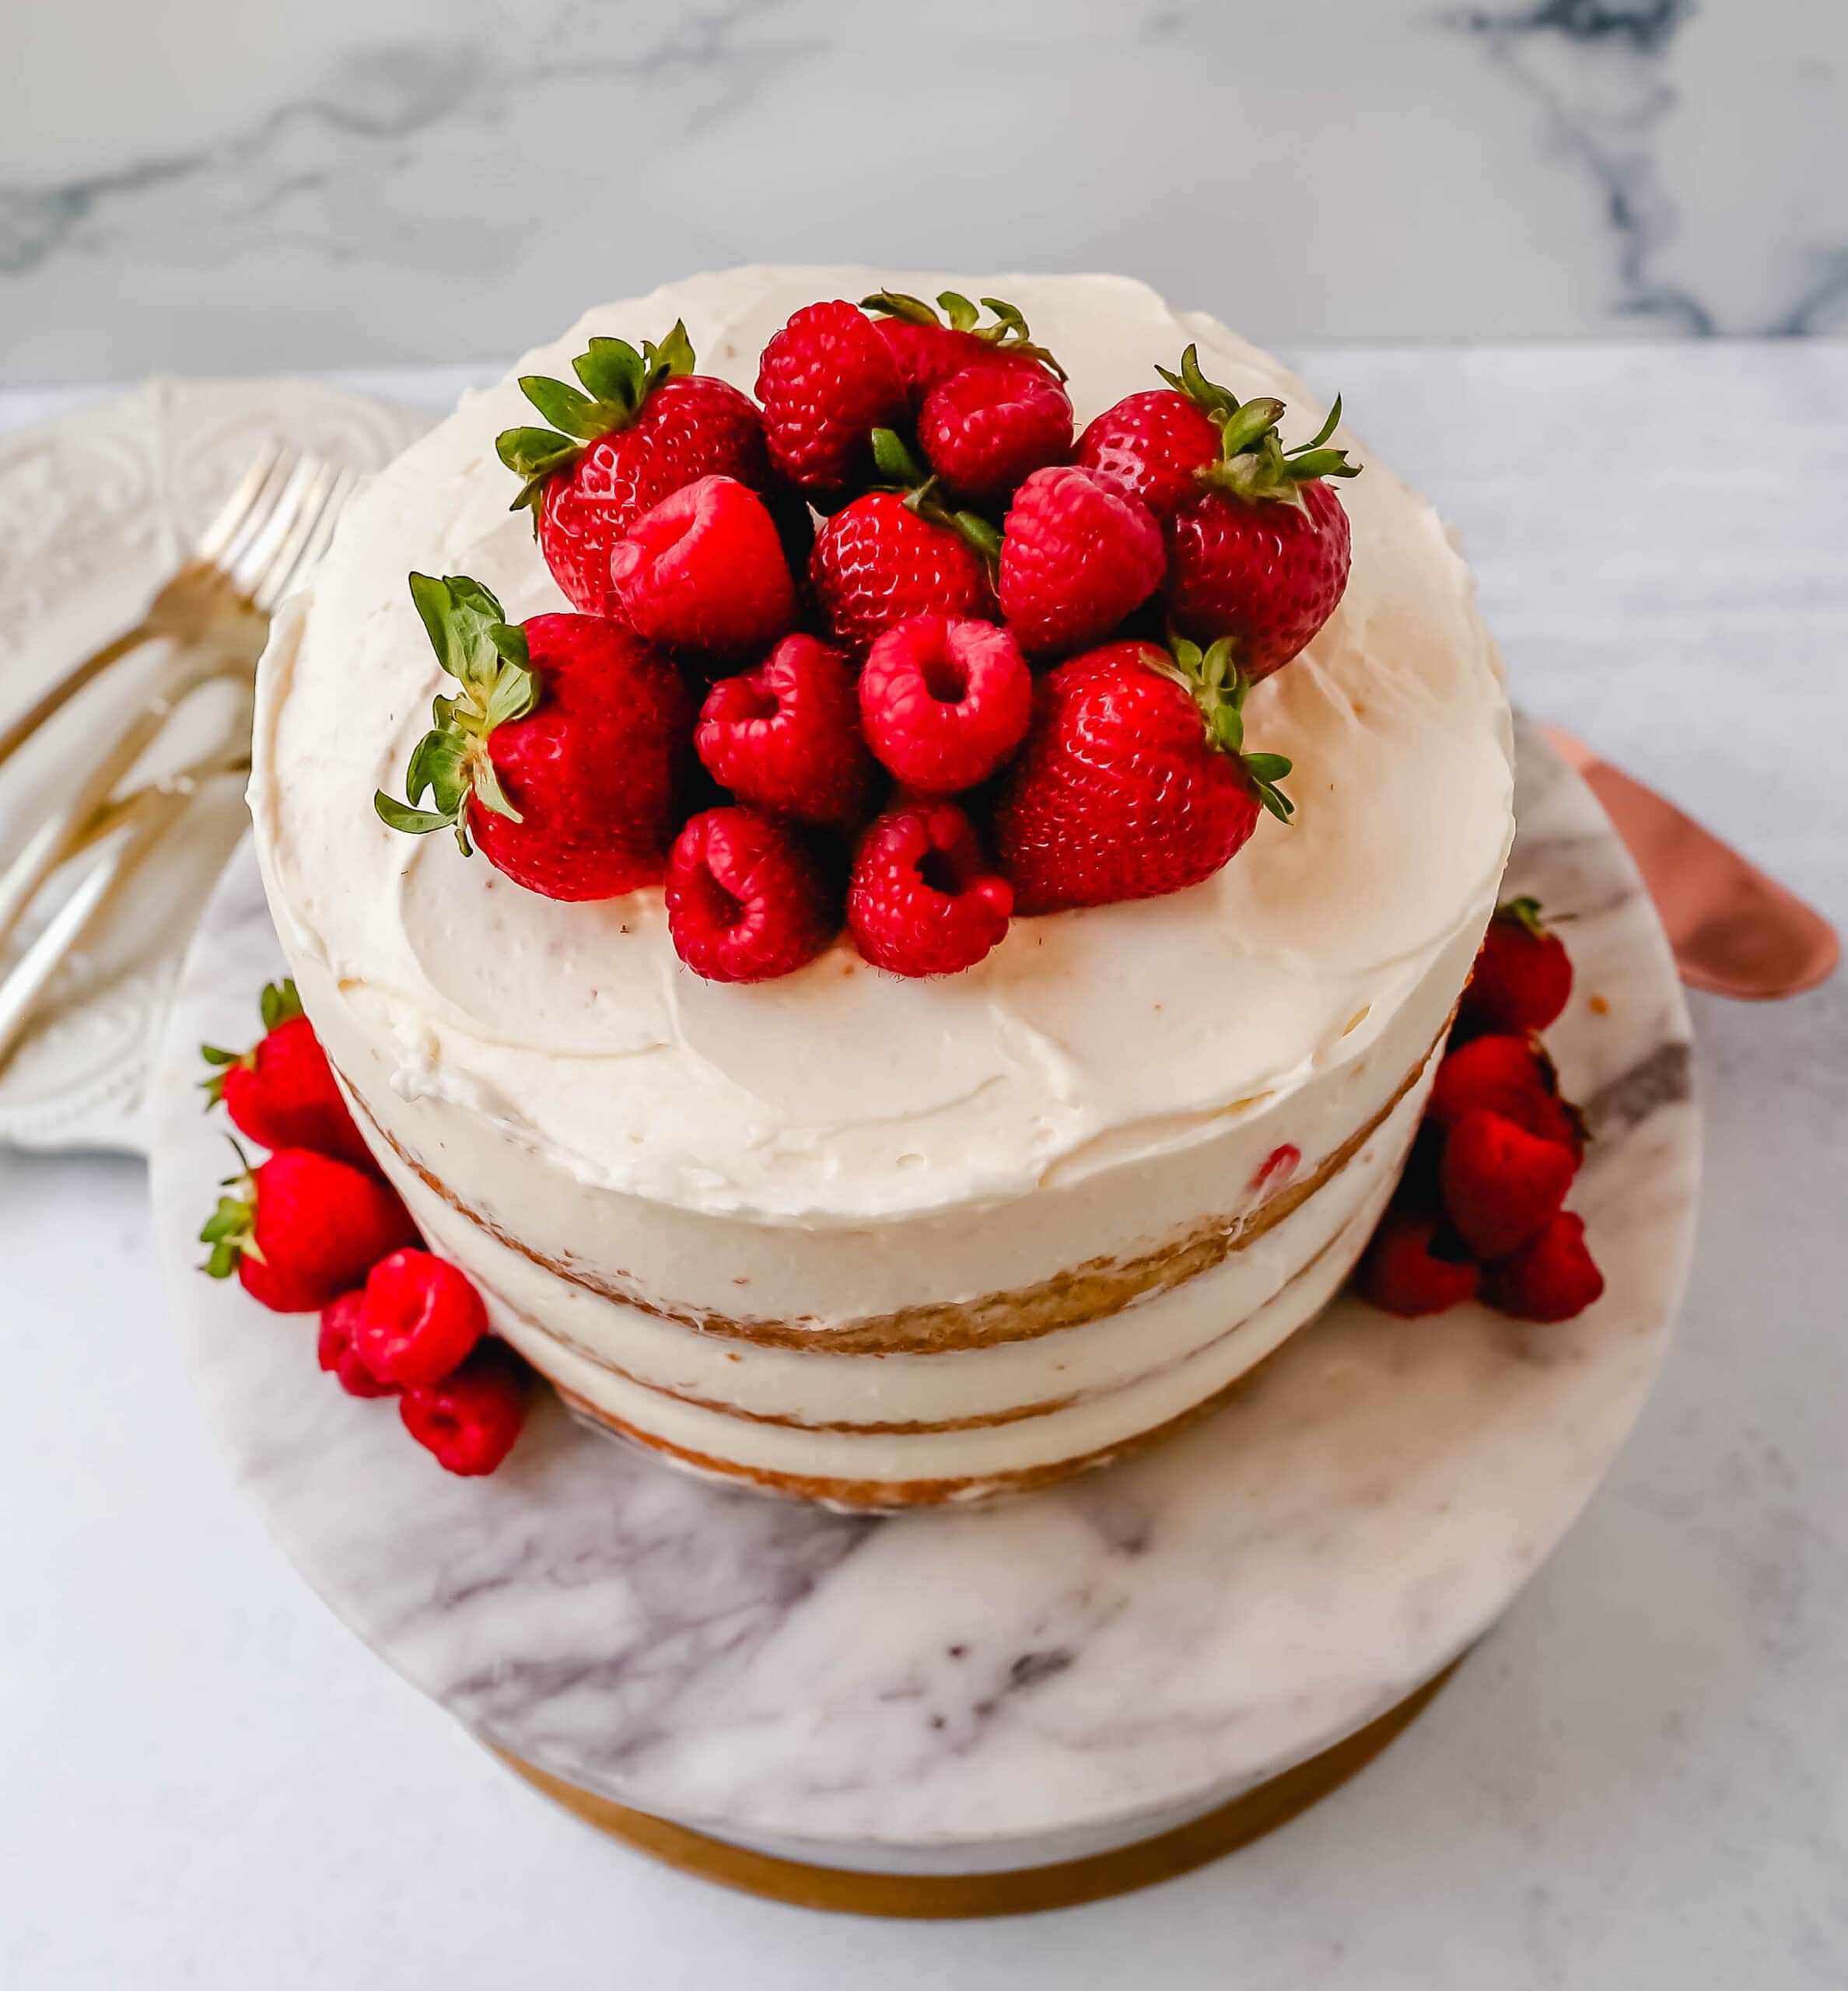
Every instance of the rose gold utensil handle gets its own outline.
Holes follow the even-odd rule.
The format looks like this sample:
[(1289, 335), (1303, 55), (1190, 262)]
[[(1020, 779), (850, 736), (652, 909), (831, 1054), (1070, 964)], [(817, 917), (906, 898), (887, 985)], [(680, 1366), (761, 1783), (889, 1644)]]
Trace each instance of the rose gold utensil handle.
[(1659, 794), (1601, 759), (1584, 742), (1550, 725), (1541, 729), (1547, 740), (1580, 775), (1601, 803), (1637, 865), (1662, 922), (1683, 981), (1693, 988), (1739, 999), (1772, 999), (1798, 994), (1824, 982), (1839, 963), (1841, 947), (1835, 931), (1819, 914)]

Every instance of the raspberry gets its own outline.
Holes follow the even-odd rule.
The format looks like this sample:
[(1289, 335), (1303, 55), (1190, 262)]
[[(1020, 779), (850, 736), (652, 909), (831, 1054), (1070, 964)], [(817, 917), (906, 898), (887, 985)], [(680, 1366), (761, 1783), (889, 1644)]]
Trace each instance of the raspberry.
[(974, 362), (933, 389), (925, 398), (919, 418), (917, 439), (931, 468), (961, 502), (1002, 506), (1029, 472), (1066, 460), (1073, 446), (1073, 406), (1065, 389), (1038, 362), (1021, 356), (999, 355)]
[(684, 486), (633, 523), (611, 555), (611, 576), (634, 629), (648, 641), (719, 663), (754, 656), (795, 626), (796, 599), (775, 522), (758, 495), (734, 479), (715, 474)]
[(1460, 1258), (1441, 1255), (1441, 1220), (1437, 1212), (1411, 1205), (1395, 1205), (1387, 1211), (1363, 1255), (1356, 1275), (1356, 1288), (1367, 1303), (1402, 1317), (1414, 1318), (1441, 1312), (1475, 1297), (1480, 1276), (1477, 1266)]
[(742, 803), (800, 821), (826, 825), (852, 822), (866, 811), (878, 777), (860, 730), (859, 705), (852, 672), (841, 653), (804, 634), (788, 636), (754, 672), (719, 680), (705, 698), (695, 736), (698, 758), (712, 776)]
[(1089, 471), (1071, 466), (1037, 470), (1020, 484), (1005, 523), (997, 589), (1003, 614), (1026, 650), (1037, 653), (1073, 649), (1103, 639), (1152, 593), (1164, 575), (1164, 559), (1160, 528), (1142, 502)]
[(923, 794), (945, 794), (974, 786), (987, 779), (1024, 739), (1033, 715), (1033, 681), (1017, 643), (1010, 632), (989, 623), (926, 614), (888, 629), (873, 642), (859, 681), (858, 701), (866, 740), (878, 758), (905, 784)]
[(871, 431), (898, 419), (906, 409), (906, 390), (890, 349), (872, 320), (850, 303), (833, 299), (800, 309), (765, 347), (756, 383), (772, 466), (786, 480), (803, 490), (824, 495), (844, 488), (870, 461)]
[(1440, 1188), (1444, 1210), (1457, 1230), (1479, 1259), (1496, 1259), (1518, 1248), (1545, 1227), (1559, 1210), (1577, 1166), (1569, 1149), (1558, 1142), (1535, 1136), (1499, 1114), (1479, 1107), (1464, 1115), (1448, 1135), (1440, 1165)]
[(364, 1303), (363, 1289), (355, 1289), (336, 1297), (322, 1311), (317, 1343), (318, 1363), (322, 1370), (333, 1374), (348, 1394), (363, 1399), (397, 1394), (397, 1385), (378, 1379), (355, 1350), (353, 1345)]
[(492, 1473), (503, 1461), (519, 1436), (525, 1414), (527, 1371), (506, 1345), (491, 1339), (482, 1342), (460, 1367), (442, 1380), (410, 1387), (401, 1398), (401, 1417), (408, 1432), (451, 1474), (473, 1477)]
[(863, 840), (854, 863), (848, 894), (847, 922), (861, 955), (876, 966), (909, 978), (955, 973), (981, 961), (1006, 936), (1013, 898), (1006, 881), (988, 869), (969, 817), (952, 803), (927, 801), (901, 806), (877, 819)]
[(1498, 1310), (1520, 1319), (1550, 1324), (1570, 1319), (1593, 1303), (1604, 1292), (1605, 1280), (1585, 1244), (1584, 1220), (1574, 1213), (1561, 1212), (1535, 1237), (1510, 1256), (1488, 1267), (1483, 1278), (1483, 1296)]
[(401, 1249), (374, 1265), (365, 1286), (362, 1309), (353, 1334), (353, 1349), (370, 1371), (382, 1380), (404, 1386), (436, 1382), (457, 1368), (488, 1330), (485, 1309), (473, 1284), (457, 1268), (426, 1251)]
[(723, 807), (694, 817), (681, 832), (670, 859), (666, 890), (670, 938), (681, 961), (705, 979), (733, 982), (767, 980), (789, 974), (811, 960), (828, 945), (836, 926), (831, 896), (821, 862), (791, 829), (751, 809)]

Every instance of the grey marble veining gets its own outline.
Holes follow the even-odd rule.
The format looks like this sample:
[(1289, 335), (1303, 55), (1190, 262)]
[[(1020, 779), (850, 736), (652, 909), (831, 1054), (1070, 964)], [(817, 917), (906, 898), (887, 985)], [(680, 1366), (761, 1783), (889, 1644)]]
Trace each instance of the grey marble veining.
[(1093, 1850), (1204, 1808), (1346, 1733), (1430, 1677), (1497, 1618), (1580, 1510), (1638, 1413), (1662, 1349), (1689, 1245), (1696, 1153), (1685, 1009), (1634, 872), (1577, 781), (1530, 737), (1523, 749), (1514, 884), (1573, 914), (1579, 995), (1553, 1037), (1567, 1087), (1590, 1106), (1596, 1139), (1576, 1195), (1610, 1285), (1598, 1308), (1562, 1328), (1528, 1328), (1474, 1308), (1409, 1327), (1345, 1302), (1293, 1340), (1238, 1400), (1204, 1426), (1135, 1462), (1048, 1494), (963, 1513), (852, 1520), (708, 1485), (577, 1428), (548, 1400), (503, 1473), (488, 1483), (447, 1481), (401, 1436), (389, 1406), (354, 1403), (315, 1373), (307, 1324), (264, 1317), (239, 1293), (198, 1279), (192, 1235), (219, 1142), (184, 1090), (194, 1043), (232, 1030), (276, 955), (251, 864), (233, 870), (196, 950), (173, 1036), (176, 1064), (156, 1154), (156, 1217), (189, 1366), (232, 1464), (298, 1566), (360, 1636), (473, 1731), (584, 1785), (746, 1842), (844, 1863), (930, 1870), (1020, 1863)]
[(178, 14), (124, 0), (15, 9), (0, 87), (0, 377), (16, 382), (409, 361), (518, 352), (576, 317), (587, 299), (637, 292), (693, 269), (751, 261), (885, 261), (898, 267), (1121, 268), (1266, 341), (1841, 331), (1848, 319), (1848, 11), (1798, 0), (1010, 0), (905, 6), (877, 0), (328, 0), (313, 9), (254, 10), (247, 0), (194, 0)]

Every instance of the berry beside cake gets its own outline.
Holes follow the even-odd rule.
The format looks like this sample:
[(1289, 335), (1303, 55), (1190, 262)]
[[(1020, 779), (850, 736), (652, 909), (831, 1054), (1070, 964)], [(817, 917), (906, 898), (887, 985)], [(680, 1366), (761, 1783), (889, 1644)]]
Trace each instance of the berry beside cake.
[(494, 1326), (586, 1417), (699, 1471), (855, 1508), (925, 1505), (1045, 1485), (1168, 1430), (1220, 1398), (1333, 1296), (1389, 1201), (1498, 887), (1512, 831), (1510, 726), (1501, 672), (1465, 569), (1436, 516), (1262, 352), (1131, 281), (1101, 277), (953, 279), (842, 268), (744, 268), (597, 310), (402, 456), (352, 505), (311, 590), (279, 616), (261, 671), (252, 812), (268, 898), (303, 1001), (368, 1139), (432, 1245), (477, 1282)]

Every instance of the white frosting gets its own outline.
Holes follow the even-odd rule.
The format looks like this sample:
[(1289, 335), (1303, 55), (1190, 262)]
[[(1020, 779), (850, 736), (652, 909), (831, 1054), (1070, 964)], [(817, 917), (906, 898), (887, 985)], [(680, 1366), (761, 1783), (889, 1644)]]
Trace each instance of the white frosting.
[[(1442, 959), (1466, 950), (1492, 903), (1511, 831), (1509, 743), (1501, 674), (1465, 569), (1433, 510), (1342, 431), (1364, 474), (1341, 488), (1354, 527), (1353, 573), (1341, 609), (1306, 653), (1253, 692), (1248, 713), (1253, 745), (1294, 758), (1295, 824), (1263, 821), (1246, 851), (1207, 884), (1166, 898), (1019, 922), (987, 962), (943, 982), (901, 981), (862, 964), (843, 943), (794, 977), (747, 989), (704, 984), (674, 961), (657, 892), (591, 906), (558, 905), (523, 891), (439, 835), (415, 842), (384, 829), (369, 807), (375, 786), (395, 790), (440, 677), (405, 590), (409, 570), (470, 574), (494, 588), (514, 618), (562, 606), (492, 450), (495, 433), (530, 416), (513, 380), (474, 397), (377, 478), (348, 511), (311, 597), (280, 617), (262, 668), (253, 810), (272, 904), (323, 1030), (373, 1051), (410, 1125), (416, 1102), (440, 1102), (443, 1126), (481, 1131), (456, 1188), (479, 1207), (511, 1154), (575, 1184), (692, 1214), (809, 1230), (995, 1206), (1174, 1154), (1256, 1114), (1288, 1139), (1288, 1100), (1374, 1048)], [(1286, 401), (1286, 442), (1307, 436), (1323, 411), (1287, 372), (1208, 318), (1173, 313), (1152, 291), (1123, 278), (1007, 277), (954, 286), (1012, 298), (1067, 366), (1081, 423), (1199, 341), (1206, 371), (1242, 395), (1272, 392)], [(515, 370), (562, 375), (591, 335), (657, 336), (683, 317), (704, 369), (751, 387), (761, 346), (797, 305), (886, 285), (931, 295), (952, 279), (869, 270), (748, 268), (705, 276), (595, 312)], [(1381, 1052), (1415, 1062), (1422, 1044)]]

